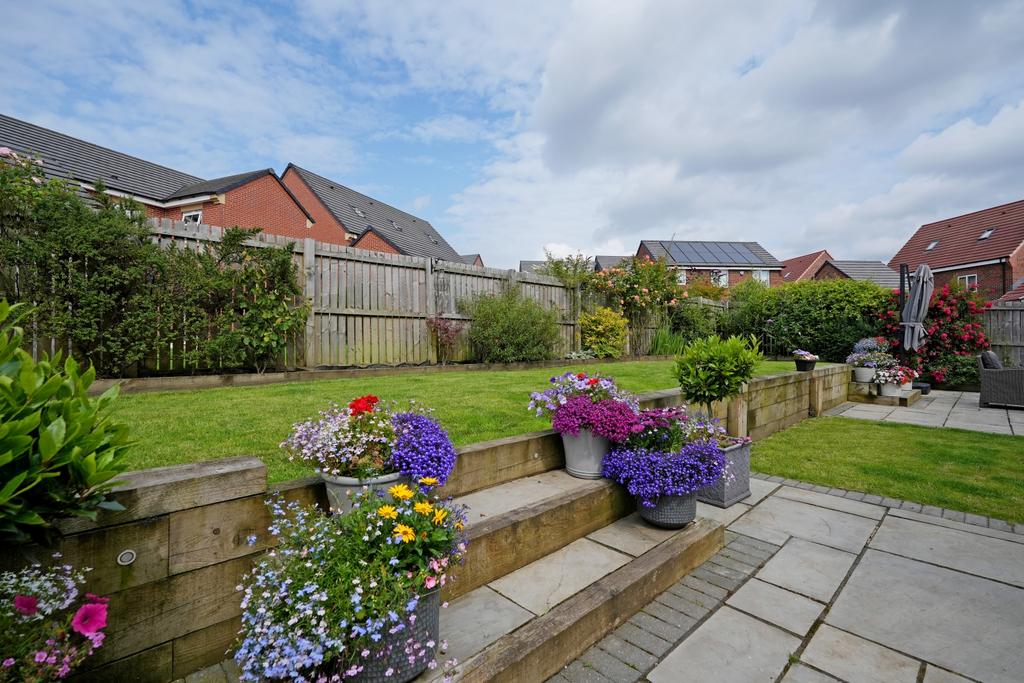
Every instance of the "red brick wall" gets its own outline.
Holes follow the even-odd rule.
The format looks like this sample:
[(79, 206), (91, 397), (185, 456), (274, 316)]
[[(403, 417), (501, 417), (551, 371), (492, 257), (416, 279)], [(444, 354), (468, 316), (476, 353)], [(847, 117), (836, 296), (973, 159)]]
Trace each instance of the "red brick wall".
[[(1003, 264), (993, 264), (989, 265), (939, 272), (934, 274), (934, 283), (937, 288), (947, 284), (955, 284), (958, 280), (958, 276), (973, 274), (978, 275), (978, 289), (987, 299), (997, 299), (1008, 290), (1003, 286)], [(1006, 288), (1012, 287), (1013, 277), (1010, 264), (1006, 264)]]
[(826, 263), (815, 273), (813, 275), (811, 279), (817, 280), (836, 279), (846, 279), (848, 276), (836, 268), (830, 263)]
[(317, 196), (310, 190), (308, 186), (294, 169), (289, 168), (281, 179), (284, 183), (300, 201), (313, 217), (315, 222), (311, 234), (315, 240), (337, 244), (348, 245), (349, 241), (345, 239), (345, 226), (335, 218)]
[[(203, 223), (224, 228), (230, 227), (261, 228), (266, 233), (300, 239), (313, 235), (307, 227), (307, 216), (274, 177), (267, 175), (226, 192), (223, 205), (210, 201), (201, 204)], [(151, 217), (157, 217), (181, 221), (182, 213), (196, 209), (195, 205), (163, 209), (147, 205), (147, 214)]]
[(400, 252), (387, 242), (371, 231), (367, 231), (351, 245), (354, 248), (393, 254), (400, 254)]

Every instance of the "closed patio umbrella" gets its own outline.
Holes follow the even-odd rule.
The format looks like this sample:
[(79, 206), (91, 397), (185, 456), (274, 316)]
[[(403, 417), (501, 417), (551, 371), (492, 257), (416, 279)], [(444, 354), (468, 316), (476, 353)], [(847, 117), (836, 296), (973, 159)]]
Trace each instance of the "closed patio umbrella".
[(934, 278), (928, 265), (920, 264), (911, 278), (910, 291), (901, 313), (901, 324), (903, 328), (903, 347), (907, 350), (918, 350), (924, 346), (927, 334), (924, 329), (923, 322), (928, 312), (930, 302), (934, 289)]

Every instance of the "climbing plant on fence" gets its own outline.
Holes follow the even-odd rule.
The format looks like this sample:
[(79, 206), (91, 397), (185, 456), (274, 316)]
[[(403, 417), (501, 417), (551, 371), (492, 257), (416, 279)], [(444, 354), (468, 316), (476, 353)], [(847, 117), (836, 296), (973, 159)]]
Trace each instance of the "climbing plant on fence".
[(648, 353), (641, 343), (644, 328), (658, 322), (668, 307), (675, 305), (684, 292), (677, 282), (676, 276), (663, 259), (655, 259), (634, 257), (623, 261), (621, 265), (597, 273), (593, 285), (596, 290), (607, 295), (609, 304), (620, 309), (629, 323), (631, 354)]

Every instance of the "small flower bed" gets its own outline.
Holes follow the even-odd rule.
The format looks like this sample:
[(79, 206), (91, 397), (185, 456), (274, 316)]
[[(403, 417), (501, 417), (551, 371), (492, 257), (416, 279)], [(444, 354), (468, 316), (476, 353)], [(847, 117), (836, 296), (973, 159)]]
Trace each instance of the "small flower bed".
[(621, 401), (639, 411), (639, 403), (635, 396), (617, 387), (612, 379), (596, 373), (592, 375), (582, 372), (568, 372), (562, 375), (550, 378), (551, 387), (544, 391), (532, 393), (529, 409), (535, 412), (538, 417), (543, 416), (553, 417), (556, 411), (570, 399), (575, 396), (586, 396), (593, 402), (609, 399)]
[(680, 409), (642, 410), (639, 420), (644, 429), (633, 434), (623, 443), (613, 448), (604, 461), (604, 476), (626, 486), (628, 492), (638, 498), (645, 507), (654, 507), (661, 496), (676, 496), (692, 494), (713, 484), (723, 476), (728, 476), (723, 447), (746, 440), (729, 438), (717, 420), (692, 419)]
[(407, 411), (399, 411), (393, 406), (382, 407), (379, 398), (372, 394), (353, 399), (345, 409), (335, 405), (322, 412), (317, 419), (296, 424), (291, 434), (280, 446), (288, 450), (290, 460), (298, 459), (311, 464), (322, 474), (363, 479), (399, 472), (417, 481), (423, 478), (436, 479), (439, 485), (443, 485), (454, 468), (456, 459), (455, 449), (447, 433), (432, 416), (429, 410), (414, 403)]
[(877, 369), (890, 368), (896, 366), (897, 362), (890, 354), (876, 351), (870, 352), (855, 352), (846, 357), (846, 363), (855, 367), (873, 368)]
[[(435, 640), (419, 641), (414, 635), (417, 607), (425, 595), (446, 585), (449, 568), (463, 559), (466, 548), (464, 536), (465, 509), (437, 499), (401, 483), (388, 489), (389, 498), (369, 490), (358, 496), (350, 514), (335, 517), (294, 503), (270, 502), (274, 519), (270, 529), (280, 544), (268, 553), (243, 581), (241, 642), (235, 655), (245, 681), (290, 680), (300, 683), (323, 683), (356, 677), (368, 666), (390, 659), (397, 647), (410, 665), (429, 659), (429, 668), (438, 666), (434, 657)], [(390, 667), (383, 674), (389, 676), (396, 672)]]
[(585, 429), (614, 442), (622, 442), (629, 436), (642, 428), (638, 422), (639, 403), (635, 396), (618, 388), (610, 378), (580, 372), (570, 373), (551, 378), (552, 387), (544, 391), (532, 393), (529, 408), (539, 416), (547, 414), (552, 420), (552, 427), (560, 433), (576, 436)]
[(797, 349), (793, 351), (792, 355), (795, 360), (806, 361), (818, 361), (820, 357), (810, 352), (801, 349)]
[(0, 681), (33, 683), (65, 678), (102, 645), (105, 637), (103, 630), (107, 624), (108, 599), (87, 593), (83, 602), (79, 598), (79, 588), (84, 582), (84, 572), (65, 564), (49, 568), (34, 565), (18, 572), (0, 572)]

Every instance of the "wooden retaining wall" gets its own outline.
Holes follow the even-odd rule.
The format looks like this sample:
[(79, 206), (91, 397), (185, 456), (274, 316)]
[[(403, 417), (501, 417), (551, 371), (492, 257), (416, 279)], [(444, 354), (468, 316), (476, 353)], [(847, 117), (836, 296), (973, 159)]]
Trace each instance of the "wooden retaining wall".
[[(124, 512), (102, 513), (97, 522), (80, 519), (62, 521), (59, 549), (70, 564), (91, 567), (86, 590), (111, 597), (108, 636), (103, 648), (87, 662), (90, 670), (75, 677), (80, 682), (130, 681), (165, 683), (225, 659), (240, 627), (240, 597), (235, 588), (260, 554), (270, 547), (269, 516), (263, 501), (275, 491), (289, 500), (325, 505), (324, 489), (318, 478), (306, 478), (268, 487), (265, 466), (255, 457), (238, 457), (129, 473), (114, 497), (127, 508)], [(733, 434), (762, 438), (845, 398), (841, 378), (850, 379), (848, 366), (833, 366), (806, 373), (794, 372), (751, 380), (743, 394), (726, 405), (714, 405), (714, 414), (726, 419)], [(514, 479), (564, 467), (561, 437), (549, 430), (460, 447), (456, 468), (442, 494), (456, 496), (487, 488)], [(50, 551), (32, 547), (0, 555), (0, 569), (10, 569), (34, 560), (46, 562)], [(641, 397), (644, 407), (676, 405), (682, 402), (678, 389), (647, 393)], [(250, 535), (257, 537), (254, 546), (246, 542)]]

